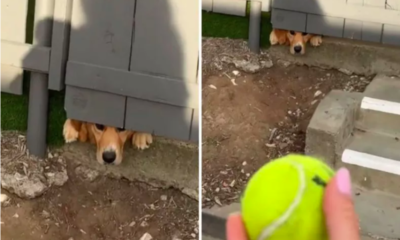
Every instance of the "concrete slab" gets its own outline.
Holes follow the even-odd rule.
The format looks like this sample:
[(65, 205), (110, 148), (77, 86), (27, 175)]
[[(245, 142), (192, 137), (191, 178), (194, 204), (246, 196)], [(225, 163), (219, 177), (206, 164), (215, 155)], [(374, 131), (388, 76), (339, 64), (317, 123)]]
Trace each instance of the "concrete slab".
[(336, 156), (343, 152), (345, 145), (344, 145), (353, 130), (357, 111), (359, 108), (362, 97), (362, 93), (353, 93), (336, 90), (333, 90), (320, 102), (308, 126), (306, 134), (306, 144), (305, 153), (319, 158), (323, 160), (332, 167), (335, 167)]
[(179, 189), (184, 193), (198, 200), (198, 189), (199, 183), (198, 174), (199, 168), (198, 153), (198, 149), (196, 145), (187, 144), (175, 141), (171, 141), (161, 138), (156, 138), (154, 142), (149, 149), (142, 151), (137, 150), (127, 144), (124, 151), (124, 159), (121, 165), (117, 166), (110, 166), (100, 165), (95, 159), (96, 150), (94, 145), (90, 144), (80, 143), (67, 144), (62, 148), (63, 156), (69, 161), (74, 161), (78, 165), (83, 165), (100, 172), (102, 174), (114, 177), (127, 179), (131, 181), (139, 181), (147, 183), (156, 187), (166, 188), (173, 187)]
[[(383, 239), (400, 239), (400, 228), (398, 228), (398, 223), (400, 223), (400, 197), (384, 193), (385, 192), (366, 190), (360, 187), (355, 186), (353, 192), (354, 203), (356, 211), (359, 217), (360, 223), (361, 233), (363, 236), (362, 240)], [(218, 239), (224, 239), (225, 233), (224, 225), (221, 225), (221, 221), (224, 222), (230, 213), (240, 211), (240, 203), (235, 203), (221, 208), (207, 209), (203, 210), (203, 216), (205, 212), (208, 216), (206, 219), (203, 217), (202, 231), (205, 236), (212, 236)], [(219, 222), (217, 226), (214, 224), (209, 224), (213, 221)], [(214, 239), (212, 238), (202, 238), (205, 239)], [(208, 223), (204, 221), (208, 219)]]
[(343, 68), (351, 72), (358, 74), (367, 75), (379, 73), (390, 75), (400, 75), (400, 70), (399, 66), (400, 58), (400, 48), (358, 41), (325, 37), (321, 46), (316, 48), (308, 47), (304, 56), (294, 56), (289, 53), (289, 48), (286, 46), (272, 46), (269, 50), (270, 54), (275, 58), (281, 59), (295, 63), (326, 68), (342, 69)]

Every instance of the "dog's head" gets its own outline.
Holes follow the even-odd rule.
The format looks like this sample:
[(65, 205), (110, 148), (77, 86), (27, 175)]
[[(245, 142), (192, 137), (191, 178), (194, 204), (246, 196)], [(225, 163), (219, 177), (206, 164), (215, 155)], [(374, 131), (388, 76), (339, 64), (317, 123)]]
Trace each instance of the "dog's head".
[(88, 127), (90, 128), (89, 132), (93, 133), (96, 142), (97, 148), (96, 156), (97, 160), (100, 164), (112, 164), (117, 165), (121, 163), (123, 158), (123, 151), (125, 142), (132, 136), (133, 132), (125, 129), (105, 126), (100, 124), (94, 124), (90, 123)]
[(309, 40), (313, 36), (307, 33), (292, 31), (288, 31), (287, 34), (287, 38), (289, 39), (290, 47), (290, 53), (293, 54), (305, 54), (306, 44)]

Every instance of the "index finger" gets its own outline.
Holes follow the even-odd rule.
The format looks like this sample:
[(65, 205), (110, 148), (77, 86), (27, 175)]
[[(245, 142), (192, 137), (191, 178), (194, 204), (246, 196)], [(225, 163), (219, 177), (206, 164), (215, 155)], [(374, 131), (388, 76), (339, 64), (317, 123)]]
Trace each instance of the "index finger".
[(247, 236), (245, 228), (241, 215), (238, 213), (234, 214), (233, 214), (228, 217), (226, 225), (226, 232), (227, 240), (247, 240)]

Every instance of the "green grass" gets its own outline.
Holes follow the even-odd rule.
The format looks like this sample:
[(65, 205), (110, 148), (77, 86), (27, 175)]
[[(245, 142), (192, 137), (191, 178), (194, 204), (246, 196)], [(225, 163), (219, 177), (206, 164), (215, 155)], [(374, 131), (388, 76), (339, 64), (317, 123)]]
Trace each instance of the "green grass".
[[(28, 72), (24, 72), (24, 83), (23, 94), (22, 96), (9, 94), (5, 93), (1, 93), (1, 130), (15, 130), (25, 132), (27, 129), (28, 103), (29, 99), (29, 87), (30, 75)], [(47, 138), (49, 146), (58, 146), (63, 143), (62, 130), (63, 124), (66, 118), (64, 108), (64, 92), (49, 91), (49, 110), (48, 127)], [(32, 43), (33, 29), (34, 7), (35, 1), (29, 1), (27, 21), (26, 43)]]
[[(247, 10), (247, 16), (245, 17), (236, 16), (220, 14), (210, 12), (202, 11), (202, 36), (207, 37), (225, 37), (235, 39), (248, 39), (249, 20), (248, 16), (249, 12)], [(261, 36), (260, 43), (261, 47), (265, 48), (270, 46), (269, 41), (269, 35), (272, 29), (272, 26), (270, 22), (270, 13), (262, 13), (261, 26)]]
[[(24, 93), (22, 96), (5, 93), (1, 93), (1, 126), (2, 130), (15, 130), (25, 132), (27, 129), (28, 105), (29, 95), (29, 78), (28, 80), (25, 73), (24, 88)], [(49, 108), (48, 127), (47, 138), (49, 146), (58, 146), (63, 144), (62, 127), (66, 118), (64, 108), (64, 91), (60, 92), (54, 91), (49, 91)]]

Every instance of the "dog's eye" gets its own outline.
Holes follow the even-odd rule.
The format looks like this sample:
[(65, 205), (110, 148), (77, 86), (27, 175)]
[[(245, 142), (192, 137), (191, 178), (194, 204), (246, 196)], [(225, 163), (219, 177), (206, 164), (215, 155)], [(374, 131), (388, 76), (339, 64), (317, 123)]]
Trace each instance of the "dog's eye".
[(304, 32), (301, 34), (304, 36), (308, 35), (308, 33)]
[(104, 129), (104, 125), (99, 124), (95, 124), (96, 128), (101, 131), (105, 130)]
[(290, 31), (291, 36), (292, 35), (295, 35), (295, 32), (294, 31)]
[(120, 132), (125, 131), (125, 129), (123, 128), (117, 128), (117, 131)]

